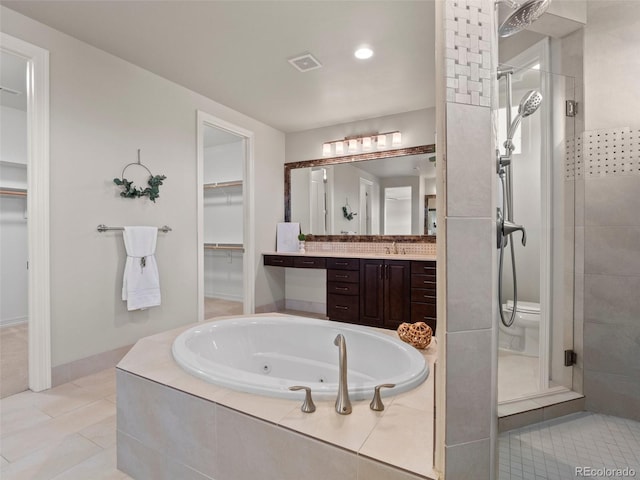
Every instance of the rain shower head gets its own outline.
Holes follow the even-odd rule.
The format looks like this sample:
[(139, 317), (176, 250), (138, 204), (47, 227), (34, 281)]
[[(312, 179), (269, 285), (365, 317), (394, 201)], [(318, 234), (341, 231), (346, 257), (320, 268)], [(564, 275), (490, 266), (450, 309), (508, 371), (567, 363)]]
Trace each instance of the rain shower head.
[(547, 10), (552, 0), (527, 0), (522, 3), (518, 3), (512, 0), (509, 0), (503, 3), (508, 3), (513, 10), (501, 23), (498, 29), (498, 33), (500, 37), (509, 37), (516, 34), (530, 26), (533, 23)]
[(508, 130), (507, 139), (504, 145), (508, 150), (513, 150), (513, 145), (512, 140), (516, 130), (520, 124), (522, 119), (527, 117), (535, 113), (542, 103), (542, 94), (536, 90), (529, 90), (523, 97), (520, 102), (517, 115), (513, 120)]

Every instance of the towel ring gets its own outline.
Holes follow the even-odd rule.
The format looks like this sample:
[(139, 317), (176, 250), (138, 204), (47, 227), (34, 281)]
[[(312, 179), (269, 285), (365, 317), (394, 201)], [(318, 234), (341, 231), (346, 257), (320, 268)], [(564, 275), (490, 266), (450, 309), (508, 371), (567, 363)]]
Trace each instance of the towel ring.
[(122, 171), (121, 178), (124, 179), (124, 174), (128, 167), (136, 165), (139, 166), (143, 168), (148, 172), (151, 177), (153, 177), (153, 175), (149, 169), (148, 167), (141, 163), (140, 156), (140, 149), (138, 149), (137, 152), (138, 158), (137, 162), (133, 162), (128, 164), (124, 167)]

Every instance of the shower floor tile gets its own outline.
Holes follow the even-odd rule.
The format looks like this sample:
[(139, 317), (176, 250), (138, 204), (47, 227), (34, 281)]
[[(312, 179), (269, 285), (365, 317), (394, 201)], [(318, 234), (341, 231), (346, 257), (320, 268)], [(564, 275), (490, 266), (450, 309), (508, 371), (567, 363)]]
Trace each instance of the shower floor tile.
[(612, 479), (634, 478), (640, 474), (640, 422), (606, 415), (583, 412), (505, 432), (499, 436), (499, 459), (498, 466), (499, 480), (523, 479), (542, 480), (568, 480), (585, 478)]

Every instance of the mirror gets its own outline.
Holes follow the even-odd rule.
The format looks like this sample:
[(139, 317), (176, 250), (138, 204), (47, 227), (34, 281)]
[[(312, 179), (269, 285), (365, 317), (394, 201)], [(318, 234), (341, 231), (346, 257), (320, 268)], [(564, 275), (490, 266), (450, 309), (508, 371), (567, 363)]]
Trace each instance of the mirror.
[(425, 235), (435, 236), (435, 144), (415, 147), (347, 156), (328, 158), (285, 164), (285, 221), (299, 222), (304, 233), (313, 235), (309, 240), (326, 241), (373, 241), (390, 236), (397, 240), (408, 241), (425, 241)]

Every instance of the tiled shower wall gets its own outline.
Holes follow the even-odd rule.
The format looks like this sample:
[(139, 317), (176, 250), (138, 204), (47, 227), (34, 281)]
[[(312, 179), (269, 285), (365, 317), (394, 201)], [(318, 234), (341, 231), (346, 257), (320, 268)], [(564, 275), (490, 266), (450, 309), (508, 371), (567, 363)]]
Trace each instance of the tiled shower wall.
[(588, 410), (640, 420), (640, 353), (640, 302), (637, 297), (640, 290), (640, 178), (640, 129), (624, 127), (586, 131), (582, 140), (582, 155), (584, 166), (584, 320), (584, 390)]
[(640, 157), (638, 135), (640, 129), (638, 83), (640, 64), (637, 53), (640, 46), (640, 1), (590, 0), (587, 4), (587, 24), (584, 30), (585, 135), (583, 139), (584, 183), (584, 391), (588, 410), (640, 420), (640, 228)]
[(445, 0), (436, 21), (443, 29), (437, 33), (437, 55), (444, 68), (445, 78), (439, 89), (442, 108), (438, 122), (438, 151), (443, 155), (444, 167), (438, 173), (438, 189), (445, 183), (445, 241), (441, 243), (440, 232), (438, 258), (439, 278), (446, 278), (446, 290), (438, 290), (439, 312), (445, 313), (444, 406), (446, 421), (444, 428), (444, 469), (447, 480), (478, 478), (493, 478), (496, 434), (496, 376), (496, 331), (494, 326), (496, 262), (495, 233), (495, 169), (492, 115), (493, 91), (497, 40), (495, 36), (494, 7), (492, 0)]

